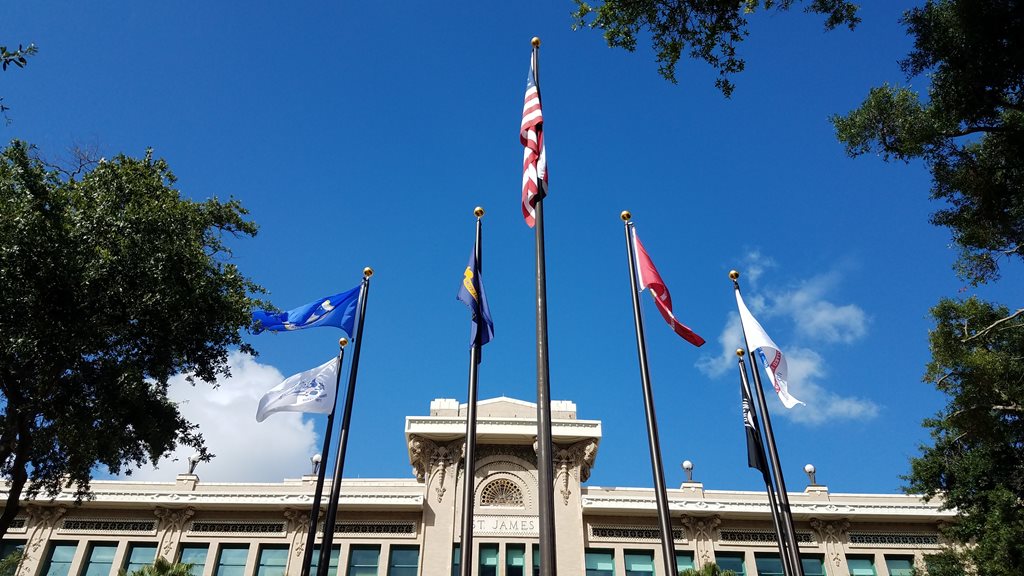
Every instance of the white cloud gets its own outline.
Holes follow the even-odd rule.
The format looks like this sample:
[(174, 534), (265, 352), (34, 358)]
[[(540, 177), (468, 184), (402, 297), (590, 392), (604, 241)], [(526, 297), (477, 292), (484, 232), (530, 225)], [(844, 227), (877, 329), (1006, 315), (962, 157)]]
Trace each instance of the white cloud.
[(842, 396), (830, 390), (838, 388), (836, 381), (829, 381), (826, 387), (818, 383), (826, 376), (825, 361), (817, 352), (804, 348), (796, 348), (785, 353), (789, 372), (790, 392), (797, 398), (806, 403), (806, 406), (797, 406), (792, 409), (784, 410), (783, 414), (792, 420), (812, 425), (818, 425), (837, 420), (863, 420), (878, 417), (879, 406), (871, 400), (852, 396)]
[(754, 249), (744, 257), (744, 268), (740, 271), (743, 275), (751, 284), (755, 284), (766, 270), (775, 267), (775, 262), (771, 257), (765, 256), (758, 250)]
[(772, 315), (788, 315), (794, 320), (798, 334), (812, 340), (821, 340), (831, 343), (849, 343), (857, 340), (866, 335), (868, 322), (865, 312), (856, 304), (837, 305), (825, 299), (824, 295), (839, 279), (834, 273), (815, 277), (793, 290), (776, 295), (773, 299), (774, 305), (771, 310)]
[[(295, 478), (309, 472), (311, 455), (320, 451), (320, 440), (315, 432), (312, 417), (298, 413), (276, 413), (260, 424), (254, 418), (259, 397), (283, 380), (283, 375), (273, 366), (259, 363), (249, 355), (235, 352), (228, 356), (232, 377), (219, 379), (216, 389), (200, 381), (193, 386), (187, 382), (184, 375), (173, 376), (170, 382), (169, 397), (180, 404), (180, 410), (187, 419), (199, 425), (209, 451), (216, 455), (210, 462), (199, 463), (195, 473), (205, 481), (257, 481), (278, 482), (285, 478)], [(159, 468), (145, 467), (132, 472), (131, 479), (168, 481), (187, 470), (191, 450), (181, 448), (161, 461)]]
[(720, 352), (714, 355), (708, 354), (702, 354), (695, 366), (703, 373), (712, 378), (720, 377), (736, 366), (737, 359), (735, 352), (738, 347), (743, 347), (743, 336), (738, 314), (730, 311), (725, 325), (717, 340), (720, 345)]
[[(761, 318), (788, 319), (792, 321), (798, 346), (781, 344), (789, 369), (790, 392), (808, 405), (786, 410), (777, 399), (771, 402), (773, 413), (780, 413), (794, 421), (810, 425), (818, 425), (838, 420), (871, 419), (877, 417), (880, 407), (871, 400), (832, 392), (838, 388), (832, 380), (822, 384), (827, 373), (825, 359), (814, 349), (799, 346), (800, 342), (849, 344), (867, 335), (869, 320), (864, 311), (855, 304), (838, 305), (826, 299), (826, 295), (841, 280), (837, 273), (815, 276), (791, 290), (770, 294), (768, 299), (761, 295), (745, 295), (745, 302), (755, 316)], [(742, 330), (737, 312), (729, 312), (718, 339), (719, 348), (717, 353), (702, 355), (695, 365), (707, 377), (718, 378), (736, 369), (735, 349), (743, 344)], [(775, 264), (755, 250), (748, 255), (746, 276), (752, 281)], [(770, 334), (774, 332), (773, 326), (766, 326)]]

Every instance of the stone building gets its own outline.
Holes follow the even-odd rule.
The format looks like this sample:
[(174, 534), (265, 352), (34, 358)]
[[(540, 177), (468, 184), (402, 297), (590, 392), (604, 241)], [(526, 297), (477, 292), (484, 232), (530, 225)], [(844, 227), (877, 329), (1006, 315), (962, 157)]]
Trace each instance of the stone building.
[[(94, 499), (75, 506), (70, 492), (50, 501), (27, 501), (3, 542), (4, 553), (21, 546), (26, 554), (18, 576), (105, 576), (151, 563), (157, 555), (194, 564), (196, 576), (268, 576), (299, 574), (316, 476), (269, 484), (209, 483), (185, 473), (172, 482), (95, 481)], [(462, 463), (465, 406), (454, 400), (432, 400), (428, 416), (407, 416), (405, 430), (413, 473), (405, 479), (344, 479), (331, 563), (340, 575), (447, 576), (458, 568), (462, 491), (467, 484)], [(653, 489), (584, 486), (597, 459), (602, 422), (578, 419), (574, 402), (552, 402), (555, 485), (556, 554), (560, 576), (641, 576), (661, 573), (663, 564)], [(806, 576), (903, 576), (929, 552), (940, 547), (939, 525), (952, 519), (952, 513), (910, 495), (831, 494), (825, 486), (813, 484), (790, 496)], [(479, 402), (477, 461), (472, 476), (475, 507), (475, 574), (482, 576), (528, 576), (536, 573), (538, 530), (536, 450), (536, 405), (504, 397)], [(700, 482), (688, 482), (668, 491), (678, 567), (714, 562), (748, 576), (782, 574), (766, 496), (758, 492), (706, 490)]]

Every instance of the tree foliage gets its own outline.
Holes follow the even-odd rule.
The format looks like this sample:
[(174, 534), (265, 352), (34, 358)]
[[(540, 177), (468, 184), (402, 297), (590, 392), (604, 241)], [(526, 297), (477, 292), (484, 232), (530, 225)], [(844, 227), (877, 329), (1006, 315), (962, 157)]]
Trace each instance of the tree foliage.
[[(5, 46), (0, 46), (0, 66), (4, 72), (9, 66), (13, 65), (19, 68), (23, 68), (27, 63), (27, 57), (34, 55), (37, 51), (37, 47), (30, 43), (28, 46), (20, 45), (14, 50), (10, 50)], [(0, 96), (0, 115), (5, 115), (10, 108), (3, 104), (3, 98)]]
[(924, 6), (908, 11), (902, 19), (914, 41), (914, 50), (900, 63), (908, 79), (925, 76), (931, 81), (925, 102), (911, 87), (885, 85), (871, 90), (863, 104), (845, 116), (832, 117), (838, 136), (852, 157), (874, 151), (886, 160), (922, 159), (930, 168), (933, 181), (931, 196), (946, 203), (932, 217), (933, 223), (949, 228), (961, 252), (955, 267), (960, 276), (975, 285), (998, 279), (1000, 262), (1024, 260), (1024, 9), (1018, 0), (929, 0)]
[[(585, 0), (575, 0), (574, 29), (585, 27), (602, 30), (608, 45), (632, 51), (636, 49), (638, 36), (645, 32), (650, 34), (661, 76), (676, 83), (676, 66), (684, 53), (713, 67), (720, 74), (714, 83), (726, 97), (730, 96), (734, 88), (731, 76), (744, 70), (745, 62), (737, 53), (738, 46), (748, 34), (748, 15), (762, 9), (789, 10), (797, 0), (605, 0), (596, 6)], [(804, 11), (826, 15), (825, 27), (831, 30), (843, 24), (853, 29), (859, 21), (856, 5), (847, 0), (808, 0)]]
[(944, 299), (931, 312), (938, 322), (930, 337), (932, 356), (925, 378), (949, 397), (948, 406), (924, 423), (931, 431), (933, 446), (923, 446), (921, 456), (912, 459), (908, 490), (932, 497), (941, 495), (944, 507), (958, 510), (958, 520), (946, 530), (956, 542), (972, 544), (959, 552), (949, 551), (928, 574), (951, 573), (938, 568), (945, 564), (956, 565), (965, 560), (983, 575), (1019, 575), (1024, 565), (1024, 397), (1024, 308), (1011, 314), (1006, 308), (971, 298), (964, 301)]
[(64, 487), (74, 488), (78, 497), (87, 496), (92, 469), (101, 465), (114, 474), (157, 460), (179, 445), (190, 446), (208, 460), (202, 436), (167, 396), (169, 377), (182, 372), (209, 383), (226, 372), (229, 346), (251, 351), (242, 341), (239, 330), (248, 326), (260, 287), (242, 275), (230, 261), (228, 238), (254, 236), (256, 229), (237, 200), (195, 202), (183, 198), (173, 186), (175, 180), (166, 163), (148, 152), (141, 160), (122, 156), (98, 163), (79, 179), (62, 177), (32, 157), (26, 144), (14, 142), (0, 154), (0, 337), (0, 474), (10, 481), (9, 497), (0, 520), (0, 536), (7, 531), (22, 496), (54, 495)]
[(735, 572), (731, 570), (722, 570), (717, 564), (711, 563), (706, 563), (699, 568), (688, 568), (679, 572), (679, 576), (737, 576)]
[(123, 569), (119, 572), (119, 576), (194, 576), (194, 564), (188, 563), (173, 563), (163, 557), (159, 556), (155, 559), (153, 564), (144, 566), (128, 574)]
[(16, 549), (8, 555), (0, 560), (0, 576), (15, 576), (24, 554), (22, 549)]

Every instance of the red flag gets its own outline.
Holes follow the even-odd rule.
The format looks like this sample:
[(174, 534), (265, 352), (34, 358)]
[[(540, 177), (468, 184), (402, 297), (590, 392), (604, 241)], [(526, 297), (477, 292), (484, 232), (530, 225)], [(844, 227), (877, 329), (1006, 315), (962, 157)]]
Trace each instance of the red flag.
[(541, 101), (535, 66), (536, 48), (532, 54), (521, 124), (520, 139), (524, 147), (522, 190), (522, 210), (526, 223), (532, 228), (535, 223), (535, 203), (546, 195), (548, 178), (543, 133), (543, 116), (541, 108)]
[(638, 280), (641, 291), (649, 288), (658, 309), (671, 328), (682, 338), (698, 347), (704, 344), (705, 340), (675, 318), (670, 294), (653, 263), (637, 236), (635, 229), (631, 229), (635, 255)]

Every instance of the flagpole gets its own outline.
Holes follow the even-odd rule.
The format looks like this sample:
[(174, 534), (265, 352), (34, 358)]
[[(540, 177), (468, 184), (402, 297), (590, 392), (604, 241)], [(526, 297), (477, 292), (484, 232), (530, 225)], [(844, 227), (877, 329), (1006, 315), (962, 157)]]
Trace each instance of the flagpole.
[[(777, 489), (783, 523), (782, 524), (789, 546), (789, 554), (796, 576), (804, 576), (788, 496), (779, 456), (777, 450), (770, 418), (759, 372), (755, 362), (752, 362), (752, 371), (755, 385), (753, 389), (764, 425), (764, 432), (769, 454), (770, 462)], [(732, 270), (728, 275), (733, 282), (735, 291), (740, 293), (740, 287), (738, 282), (739, 272)], [(747, 348), (747, 354), (753, 358), (746, 336), (745, 328), (743, 328), (744, 338), (744, 343)]]
[(662, 540), (662, 551), (666, 576), (678, 576), (678, 568), (675, 560), (674, 537), (671, 525), (671, 519), (664, 477), (659, 438), (648, 365), (644, 332), (637, 281), (636, 258), (631, 236), (632, 230), (631, 214), (624, 210), (621, 214), (624, 225), (637, 344), (641, 380), (652, 469), (655, 487), (655, 494)]
[[(758, 470), (761, 472), (768, 498), (781, 561), (787, 576), (792, 576), (794, 572), (792, 565), (792, 559), (788, 553), (787, 543), (783, 535), (778, 504), (771, 478), (765, 465), (765, 451), (756, 413), (749, 407), (753, 428), (753, 432), (756, 437), (756, 447), (759, 464)], [(744, 358), (744, 349), (737, 349), (738, 364), (743, 395), (744, 404), (748, 403), (751, 395)]]
[[(317, 471), (318, 475), (310, 514), (306, 545), (304, 549), (301, 570), (301, 576), (308, 576), (314, 547), (323, 488), (325, 480), (325, 465), (320, 465)], [(322, 464), (326, 464), (329, 454), (330, 442), (333, 431), (333, 422), (337, 399), (337, 394), (340, 384), (345, 347), (348, 343), (348, 338), (340, 338), (339, 343), (339, 349), (335, 388), (335, 405), (328, 415), (324, 437), (323, 445), (320, 455)]]
[[(546, 272), (543, 209), (543, 194), (538, 194), (535, 204), (535, 248), (537, 305), (536, 309), (537, 361), (537, 455), (538, 463), (540, 576), (556, 576), (554, 504), (554, 489), (549, 375), (546, 288)], [(540, 38), (531, 39), (534, 77), (539, 96), (539, 54)]]
[[(470, 350), (470, 364), (467, 397), (466, 445), (464, 458), (463, 514), (461, 523), (460, 568), (462, 576), (472, 576), (473, 540), (474, 489), (476, 438), (478, 366), (481, 348), (480, 344), (483, 327), (481, 322), (483, 313), (482, 308), (478, 314), (478, 324), (475, 331), (476, 336)], [(482, 268), (482, 218), (484, 211), (480, 206), (473, 211), (476, 217), (476, 234), (474, 250), (474, 272), (479, 273)]]
[(347, 390), (343, 411), (341, 428), (339, 436), (335, 470), (332, 482), (331, 493), (326, 513), (318, 567), (317, 576), (328, 576), (331, 549), (333, 545), (334, 532), (348, 437), (362, 340), (370, 278), (374, 272), (371, 267), (365, 267), (363, 273), (363, 278), (359, 295), (359, 300), (354, 349)]

